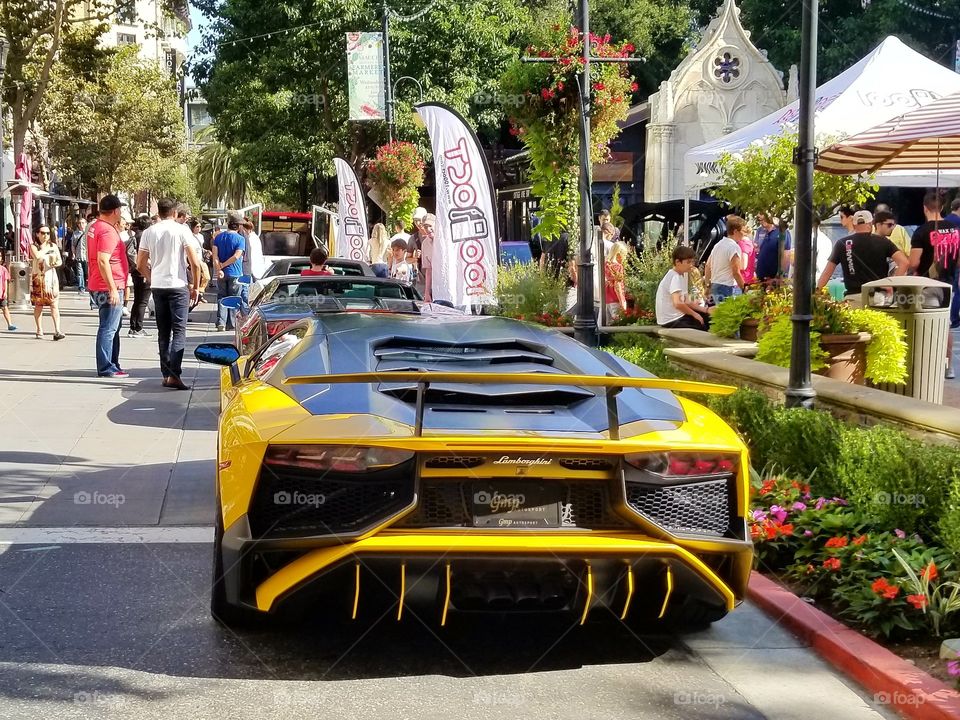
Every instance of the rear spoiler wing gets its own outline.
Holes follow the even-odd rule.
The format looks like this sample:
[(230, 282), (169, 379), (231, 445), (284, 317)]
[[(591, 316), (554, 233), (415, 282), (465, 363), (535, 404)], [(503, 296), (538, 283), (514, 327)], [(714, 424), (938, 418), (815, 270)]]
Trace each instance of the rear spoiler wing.
[(519, 384), (561, 386), (596, 387), (605, 389), (610, 439), (619, 440), (619, 420), (616, 397), (622, 389), (629, 388), (720, 395), (731, 395), (738, 389), (731, 386), (692, 381), (655, 378), (640, 378), (617, 376), (574, 375), (537, 373), (512, 373), (506, 374), (488, 373), (396, 371), (296, 376), (285, 378), (283, 383), (287, 385), (310, 384), (377, 383), (393, 383), (416, 382), (417, 390), (415, 436), (422, 436), (426, 392), (431, 383), (494, 384)]

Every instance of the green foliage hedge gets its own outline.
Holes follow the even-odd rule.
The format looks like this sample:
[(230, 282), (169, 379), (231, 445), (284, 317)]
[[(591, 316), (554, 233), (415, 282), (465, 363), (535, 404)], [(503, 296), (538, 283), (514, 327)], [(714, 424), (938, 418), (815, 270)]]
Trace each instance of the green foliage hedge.
[(841, 496), (866, 513), (879, 525), (937, 538), (955, 553), (960, 553), (960, 448), (923, 443), (896, 429), (884, 426), (856, 427), (839, 420), (828, 412), (780, 408), (756, 391), (741, 389), (731, 396), (711, 399), (708, 404), (742, 435), (750, 448), (754, 467), (773, 467), (779, 472), (808, 478), (816, 493), (826, 496)]

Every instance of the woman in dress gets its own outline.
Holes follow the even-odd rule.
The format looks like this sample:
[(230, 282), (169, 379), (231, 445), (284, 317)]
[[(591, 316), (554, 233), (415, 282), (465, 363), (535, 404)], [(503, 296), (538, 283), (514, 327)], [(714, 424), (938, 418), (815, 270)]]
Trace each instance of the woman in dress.
[(54, 340), (62, 340), (65, 336), (60, 329), (60, 318), (58, 306), (59, 286), (57, 270), (62, 264), (62, 257), (58, 248), (51, 235), (50, 228), (41, 225), (31, 247), (32, 265), (31, 288), (31, 301), (34, 307), (34, 315), (36, 327), (36, 336), (39, 340), (44, 338), (41, 318), (44, 307), (49, 307), (54, 327)]
[(627, 310), (625, 286), (625, 271), (624, 264), (629, 251), (625, 243), (617, 241), (612, 246), (606, 257), (605, 266), (605, 298), (608, 320), (616, 319), (621, 313)]

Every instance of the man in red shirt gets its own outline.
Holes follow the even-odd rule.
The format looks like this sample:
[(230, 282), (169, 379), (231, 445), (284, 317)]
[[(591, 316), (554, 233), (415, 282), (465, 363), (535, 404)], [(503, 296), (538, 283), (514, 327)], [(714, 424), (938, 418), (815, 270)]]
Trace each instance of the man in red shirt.
[(98, 377), (124, 378), (130, 376), (119, 367), (120, 337), (120, 328), (122, 317), (121, 293), (126, 284), (129, 271), (125, 247), (118, 230), (123, 204), (116, 195), (106, 195), (99, 201), (99, 216), (87, 229), (88, 258), (90, 275), (87, 285), (93, 303), (99, 310), (99, 324), (96, 340), (96, 360)]

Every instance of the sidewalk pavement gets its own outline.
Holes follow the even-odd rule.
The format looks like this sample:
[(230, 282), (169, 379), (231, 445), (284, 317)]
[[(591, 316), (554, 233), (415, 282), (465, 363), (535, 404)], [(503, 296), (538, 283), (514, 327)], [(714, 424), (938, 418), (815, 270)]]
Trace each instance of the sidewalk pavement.
[(202, 305), (190, 315), (183, 381), (193, 387), (190, 392), (162, 388), (154, 321), (144, 324), (151, 338), (126, 338), (128, 320), (124, 318), (121, 336), (121, 366), (132, 375), (127, 379), (97, 378), (93, 358), (98, 315), (89, 308), (88, 296), (68, 289), (61, 294), (62, 331), (68, 336), (59, 342), (52, 341), (52, 320), (44, 313), (45, 340), (35, 339), (32, 313), (13, 312), (17, 331), (0, 333), (0, 526), (124, 526), (213, 524), (218, 369), (200, 366), (193, 358), (193, 348), (213, 333), (211, 304)]

